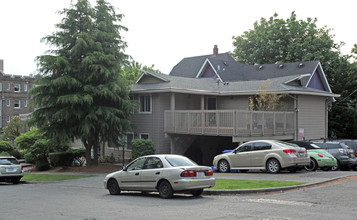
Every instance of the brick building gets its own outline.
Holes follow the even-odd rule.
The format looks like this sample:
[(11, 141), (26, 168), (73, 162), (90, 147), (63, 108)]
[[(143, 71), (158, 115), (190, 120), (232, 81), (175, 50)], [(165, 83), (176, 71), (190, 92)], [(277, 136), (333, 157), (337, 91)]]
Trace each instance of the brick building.
[(16, 75), (4, 74), (4, 61), (0, 59), (0, 92), (1, 96), (0, 109), (0, 128), (6, 127), (10, 121), (11, 117), (15, 116), (19, 116), (21, 114), (27, 114), (33, 112), (34, 109), (29, 104), (30, 97), (27, 92), (33, 87), (33, 83), (35, 79), (35, 77), (31, 75), (29, 76)]

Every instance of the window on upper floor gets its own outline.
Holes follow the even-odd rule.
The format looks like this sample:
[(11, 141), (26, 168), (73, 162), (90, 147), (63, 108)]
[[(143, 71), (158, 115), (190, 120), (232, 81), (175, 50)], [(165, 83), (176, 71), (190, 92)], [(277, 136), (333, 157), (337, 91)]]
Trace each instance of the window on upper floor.
[(152, 111), (151, 112), (152, 106), (152, 96), (150, 95), (141, 95), (143, 96), (139, 96), (140, 106), (139, 112), (142, 113), (151, 113)]
[(6, 106), (9, 107), (10, 107), (10, 100), (8, 98), (6, 101)]
[(27, 92), (28, 90), (28, 84), (24, 84), (24, 91)]
[(28, 101), (26, 99), (24, 102), (24, 107), (28, 107)]
[(18, 84), (14, 84), (14, 91), (16, 92), (20, 92), (21, 91), (21, 87), (20, 86), (22, 85)]
[(21, 108), (20, 101), (21, 100), (14, 100), (14, 108), (17, 109)]
[(11, 118), (10, 116), (6, 116), (6, 122), (9, 123)]
[(10, 90), (10, 83), (7, 83), (6, 88), (6, 90)]

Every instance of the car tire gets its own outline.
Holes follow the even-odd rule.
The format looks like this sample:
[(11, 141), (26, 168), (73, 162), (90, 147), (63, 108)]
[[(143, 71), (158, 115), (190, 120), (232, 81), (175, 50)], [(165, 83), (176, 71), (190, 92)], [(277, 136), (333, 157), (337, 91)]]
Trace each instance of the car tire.
[(331, 167), (322, 167), (321, 170), (326, 171), (330, 171), (331, 169)]
[(278, 160), (276, 159), (269, 159), (267, 162), (266, 166), (266, 170), (271, 173), (279, 173), (281, 170), (281, 166)]
[(222, 173), (226, 173), (230, 171), (230, 166), (228, 162), (229, 161), (222, 159), (224, 160), (220, 160), (218, 163), (218, 171)]
[(193, 196), (199, 196), (203, 193), (203, 189), (198, 189), (200, 190), (192, 190), (191, 193)]
[(310, 165), (308, 166), (304, 166), (305, 170), (308, 171), (316, 171), (318, 167), (318, 163), (317, 162), (314, 158), (310, 158)]
[(158, 189), (160, 197), (164, 199), (169, 199), (173, 197), (173, 194), (174, 192), (171, 186), (171, 184), (167, 181), (163, 181), (159, 183)]
[(121, 190), (118, 183), (115, 179), (110, 179), (107, 184), (107, 186), (108, 190), (111, 195), (116, 195), (120, 194)]
[(331, 171), (338, 171), (340, 168), (340, 164), (338, 160), (336, 166), (331, 167)]

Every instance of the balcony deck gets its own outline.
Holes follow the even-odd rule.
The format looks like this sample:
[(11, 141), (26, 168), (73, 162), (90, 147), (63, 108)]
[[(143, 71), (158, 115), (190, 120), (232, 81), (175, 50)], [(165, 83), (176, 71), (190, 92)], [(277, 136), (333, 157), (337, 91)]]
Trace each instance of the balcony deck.
[(251, 111), (237, 110), (179, 110), (177, 111), (165, 111), (165, 132), (170, 134), (185, 134), (200, 135), (221, 136), (244, 137), (264, 137), (281, 136), (293, 136), (295, 129), (294, 116), (295, 116), (294, 112)]

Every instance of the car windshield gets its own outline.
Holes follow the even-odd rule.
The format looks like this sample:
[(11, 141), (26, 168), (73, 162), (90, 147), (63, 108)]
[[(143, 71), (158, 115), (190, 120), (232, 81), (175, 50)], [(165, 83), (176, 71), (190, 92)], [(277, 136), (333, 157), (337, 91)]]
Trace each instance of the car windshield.
[(183, 157), (177, 157), (169, 156), (164, 158), (169, 162), (170, 165), (174, 167), (185, 166), (197, 166), (197, 164), (191, 160), (187, 158)]
[(12, 158), (0, 158), (0, 165), (12, 165), (19, 164), (19, 163), (16, 159)]

